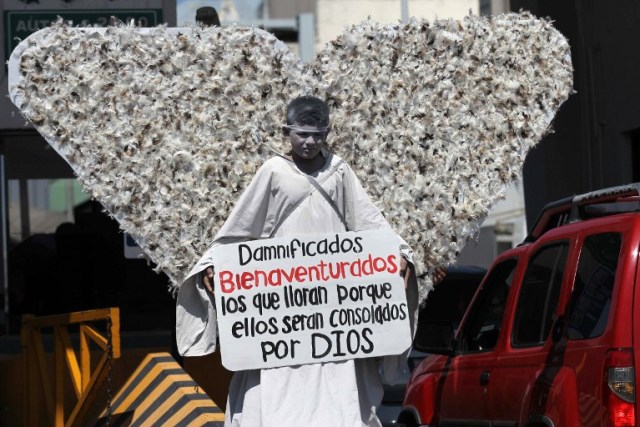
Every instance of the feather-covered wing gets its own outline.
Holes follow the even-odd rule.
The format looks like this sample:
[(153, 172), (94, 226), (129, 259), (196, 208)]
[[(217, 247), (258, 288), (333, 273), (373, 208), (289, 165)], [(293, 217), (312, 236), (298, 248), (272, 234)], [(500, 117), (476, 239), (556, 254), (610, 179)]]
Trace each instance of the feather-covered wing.
[[(322, 76), (316, 91), (330, 100), (336, 115), (333, 144), (334, 150), (350, 162), (369, 193), (394, 227), (415, 250), (418, 271), (452, 263), (470, 237), (475, 235), (481, 222), (509, 184), (520, 177), (522, 164), (528, 151), (541, 139), (560, 105), (572, 92), (572, 70), (569, 47), (565, 38), (547, 22), (526, 14), (511, 14), (491, 19), (469, 16), (461, 21), (447, 20), (430, 22), (416, 20), (406, 25), (386, 26), (368, 22), (350, 28), (320, 53), (308, 71)], [(425, 296), (430, 283), (424, 283), (421, 294)]]
[(167, 29), (162, 27), (149, 30), (124, 26), (105, 29), (80, 29), (58, 24), (35, 34), (23, 42), (12, 55), (11, 97), (26, 117), (58, 152), (71, 164), (84, 188), (107, 209), (136, 240), (150, 258), (177, 284), (209, 245), (237, 199), (261, 163), (272, 155), (269, 149), (280, 150), (282, 119), (289, 96), (301, 94), (300, 61), (286, 46), (266, 32), (249, 28)]

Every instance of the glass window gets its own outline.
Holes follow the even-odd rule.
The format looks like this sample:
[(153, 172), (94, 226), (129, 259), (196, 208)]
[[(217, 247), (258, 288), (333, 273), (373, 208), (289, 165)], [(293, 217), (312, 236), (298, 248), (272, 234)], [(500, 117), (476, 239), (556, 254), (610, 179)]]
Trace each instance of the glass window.
[(508, 259), (497, 265), (489, 274), (483, 285), (477, 300), (472, 309), (469, 319), (462, 334), (462, 350), (471, 352), (488, 351), (494, 348), (497, 342), (508, 295), (517, 263), (517, 259)]
[(564, 242), (543, 248), (537, 254), (533, 256), (530, 262), (522, 284), (517, 305), (513, 339), (513, 346), (529, 346), (542, 345), (547, 337), (554, 320), (553, 316), (556, 308), (566, 262), (568, 243)]
[(78, 206), (89, 200), (89, 196), (84, 193), (79, 182), (74, 179), (30, 179), (28, 180), (8, 180), (10, 248), (34, 235), (54, 233), (59, 225), (68, 222), (75, 222), (74, 211)]
[(571, 300), (568, 312), (568, 328), (567, 332), (569, 339), (577, 340), (593, 338), (601, 335), (607, 324), (613, 288), (622, 242), (622, 237), (620, 233), (605, 233), (588, 236), (585, 240), (580, 253), (580, 258), (575, 278)]

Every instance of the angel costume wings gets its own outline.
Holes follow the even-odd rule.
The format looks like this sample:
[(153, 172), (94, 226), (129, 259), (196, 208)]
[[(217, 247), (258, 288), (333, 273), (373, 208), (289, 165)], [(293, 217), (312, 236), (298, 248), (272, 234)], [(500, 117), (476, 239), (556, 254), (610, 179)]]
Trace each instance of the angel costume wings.
[[(572, 90), (572, 70), (567, 40), (547, 22), (525, 13), (488, 18), (469, 16), (462, 20), (414, 21), (404, 25), (383, 26), (368, 21), (352, 27), (318, 53), (314, 62), (304, 66), (282, 43), (261, 30), (233, 26), (224, 28), (146, 29), (124, 26), (104, 29), (67, 27), (62, 23), (36, 33), (16, 47), (9, 64), (9, 96), (47, 141), (70, 163), (85, 188), (120, 222), (177, 288), (211, 242), (259, 166), (274, 152), (284, 153), (279, 133), (285, 102), (302, 94), (314, 94), (327, 101), (332, 111), (332, 150), (349, 163), (375, 204), (383, 212), (396, 233), (405, 236), (415, 252), (414, 261), (418, 272), (452, 263), (509, 183), (518, 178), (526, 154), (547, 131), (556, 111)], [(430, 287), (429, 277), (420, 284), (420, 299), (424, 299)]]

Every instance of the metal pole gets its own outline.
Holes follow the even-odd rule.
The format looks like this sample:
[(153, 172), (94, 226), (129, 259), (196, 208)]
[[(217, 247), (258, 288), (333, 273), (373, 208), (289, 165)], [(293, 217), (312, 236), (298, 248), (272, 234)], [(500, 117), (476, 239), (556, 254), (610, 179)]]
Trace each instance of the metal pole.
[[(510, 11), (510, 0), (503, 0), (502, 5), (502, 10), (501, 10), (498, 12), (502, 14), (507, 13)], [(497, 12), (496, 14), (498, 14)]]
[(28, 180), (25, 178), (20, 178), (19, 181), (20, 203), (21, 229), (21, 240), (25, 240), (29, 237), (31, 233), (30, 226), (30, 206), (29, 195)]
[(269, 4), (269, 0), (263, 0), (262, 18), (265, 22), (269, 20), (270, 19)]
[(6, 191), (5, 157), (3, 153), (0, 157), (0, 220), (1, 232), (2, 270), (3, 294), (4, 298), (3, 311), (3, 321), (5, 332), (8, 332), (8, 324), (10, 304), (9, 303), (8, 265), (8, 234), (7, 207), (8, 199)]
[(303, 63), (312, 61), (315, 55), (314, 46), (315, 40), (314, 19), (314, 15), (310, 13), (305, 13), (298, 16), (298, 43), (300, 59)]
[(409, 19), (409, 13), (408, 0), (401, 0), (401, 19), (402, 23), (408, 23)]
[(74, 207), (75, 203), (74, 196), (74, 181), (71, 179), (65, 179), (66, 197), (66, 217), (68, 222), (74, 222)]

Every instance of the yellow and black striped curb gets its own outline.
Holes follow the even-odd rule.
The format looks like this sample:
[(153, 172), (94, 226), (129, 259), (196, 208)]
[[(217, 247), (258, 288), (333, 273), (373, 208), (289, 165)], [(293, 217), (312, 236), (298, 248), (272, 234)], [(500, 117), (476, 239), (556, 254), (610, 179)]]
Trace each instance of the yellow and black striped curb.
[[(224, 423), (224, 413), (168, 353), (151, 353), (146, 357), (112, 400), (110, 427), (124, 426), (139, 427), (148, 426), (201, 426), (222, 427)], [(106, 419), (106, 408), (101, 415), (101, 426)]]

